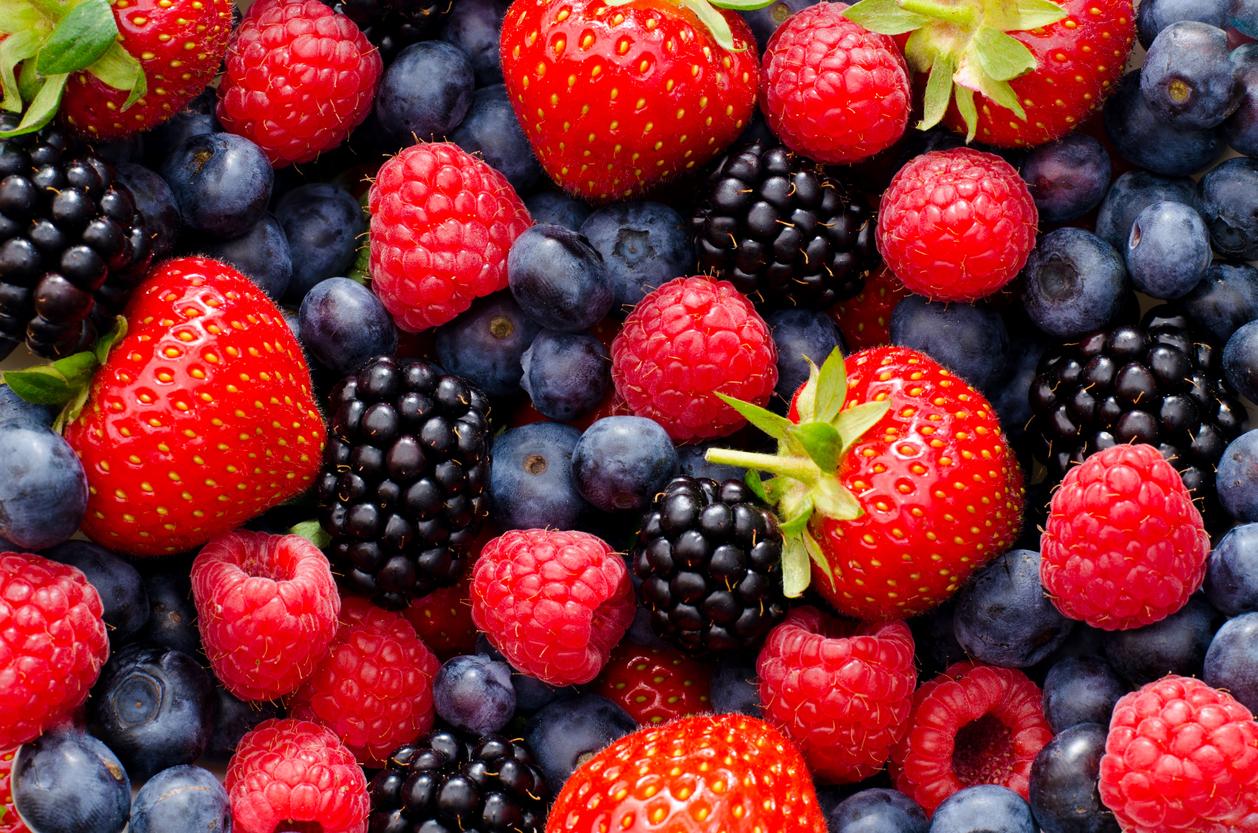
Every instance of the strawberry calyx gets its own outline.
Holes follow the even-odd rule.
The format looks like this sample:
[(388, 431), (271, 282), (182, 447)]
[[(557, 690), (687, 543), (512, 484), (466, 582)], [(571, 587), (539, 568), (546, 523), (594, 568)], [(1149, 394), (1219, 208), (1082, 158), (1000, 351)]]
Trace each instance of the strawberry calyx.
[[(755, 405), (717, 393), (719, 397), (759, 429), (778, 440), (777, 455), (713, 448), (706, 452), (708, 462), (747, 467), (746, 483), (761, 499), (778, 509), (784, 541), (782, 558), (784, 595), (795, 599), (806, 589), (811, 579), (810, 561), (818, 565), (827, 576), (833, 576), (828, 560), (809, 529), (815, 514), (828, 519), (853, 520), (865, 513), (854, 495), (840, 482), (837, 472), (840, 463), (853, 444), (883, 418), (891, 406), (889, 400), (848, 405), (846, 368), (843, 354), (836, 348), (819, 369), (809, 360), (809, 377), (795, 397), (794, 408), (800, 420), (796, 422)], [(775, 475), (767, 481), (760, 479), (760, 470)]]
[(968, 129), (967, 142), (975, 138), (978, 114), (973, 94), (980, 93), (1025, 121), (1027, 115), (1008, 81), (1034, 71), (1039, 64), (1029, 49), (1007, 32), (1032, 30), (1047, 26), (1069, 16), (1065, 8), (1049, 0), (862, 0), (843, 12), (847, 18), (871, 31), (892, 36), (912, 32), (905, 46), (905, 56), (913, 71), (929, 73), (924, 100), (924, 114), (918, 129), (926, 130), (941, 121), (953, 99)]
[[(736, 46), (730, 26), (717, 9), (726, 9), (738, 11), (752, 11), (769, 6), (778, 0), (672, 0), (673, 4), (689, 10), (694, 13), (699, 20), (709, 31), (718, 45), (729, 52), (740, 52), (745, 50), (746, 46), (740, 47)], [(617, 7), (639, 2), (639, 0), (603, 0), (608, 7)]]

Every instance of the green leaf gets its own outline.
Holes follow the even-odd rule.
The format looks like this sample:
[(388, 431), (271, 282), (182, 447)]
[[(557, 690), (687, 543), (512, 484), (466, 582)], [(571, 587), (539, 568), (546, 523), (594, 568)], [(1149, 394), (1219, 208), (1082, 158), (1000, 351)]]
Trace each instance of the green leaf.
[(65, 427), (73, 422), (78, 418), (86, 404), (91, 389), (89, 385), (79, 388), (68, 403), (54, 421), (51, 429), (58, 434), (63, 433)]
[(370, 244), (360, 247), (357, 251), (354, 263), (349, 271), (348, 277), (362, 284), (366, 285), (370, 280)]
[(1021, 42), (999, 30), (984, 25), (978, 31), (972, 40), (967, 52), (972, 51), (984, 73), (998, 81), (1006, 81), (1023, 75), (1036, 68), (1037, 62), (1030, 50)]
[(322, 550), (331, 543), (331, 537), (317, 520), (308, 520), (297, 524), (290, 528), (290, 534), (306, 539)]
[(1048, 0), (1018, 0), (1014, 3), (994, 3), (988, 9), (984, 22), (988, 25), (1005, 32), (1011, 31), (1028, 30), (1046, 26), (1063, 19), (1068, 16), (1068, 12), (1061, 6)]
[(77, 389), (86, 385), (99, 364), (94, 353), (85, 351), (67, 357), (54, 362), (51, 367), (62, 376), (71, 387)]
[(836, 476), (820, 478), (812, 490), (812, 497), (815, 509), (824, 517), (840, 520), (850, 520), (859, 517), (865, 513), (854, 495), (839, 483)]
[(839, 412), (846, 399), (847, 393), (847, 382), (845, 361), (841, 351), (837, 347), (827, 358), (818, 373), (814, 415), (816, 421), (830, 423)]
[(781, 530), (784, 538), (788, 538), (799, 535), (805, 530), (814, 510), (811, 506), (806, 506), (805, 509), (780, 525)]
[(120, 43), (113, 43), (97, 62), (88, 67), (87, 71), (107, 85), (119, 90), (131, 91), (122, 109), (125, 110), (147, 92), (147, 83), (145, 74), (138, 60), (123, 48)]
[(711, 5), (720, 8), (741, 11), (752, 11), (767, 7), (778, 1), (776, 0), (710, 0)]
[(966, 141), (970, 142), (975, 138), (977, 125), (977, 110), (974, 100), (972, 91), (964, 87), (957, 86), (955, 90), (955, 98), (958, 109), (968, 129)]
[(982, 68), (972, 45), (963, 55), (954, 78), (958, 91), (980, 92), (999, 105), (1014, 112), (1020, 118), (1025, 119), (1025, 112), (1008, 82), (997, 80), (989, 76)]
[(46, 20), (36, 7), (25, 0), (6, 0), (0, 3), (0, 33), (14, 34), (35, 33), (35, 29), (44, 28)]
[(17, 64), (34, 56), (38, 52), (41, 36), (39, 31), (31, 29), (11, 34), (0, 43), (0, 86), (3, 90), (3, 101), (0, 106), (10, 112), (21, 113), (23, 105), (15, 70)]
[(766, 503), (771, 503), (762, 480), (758, 471), (749, 468), (744, 475), (744, 481), (756, 496), (762, 501)]
[(868, 402), (853, 406), (841, 412), (831, 423), (837, 431), (841, 440), (839, 456), (840, 461), (851, 446), (883, 418), (890, 408), (890, 401)]
[(114, 327), (98, 340), (94, 347), (95, 358), (100, 365), (104, 365), (111, 350), (126, 334), (128, 327), (126, 319), (120, 315), (115, 317)]
[(41, 75), (50, 76), (69, 73), (83, 69), (96, 62), (117, 39), (120, 34), (108, 0), (80, 0), (57, 25), (41, 50), (34, 69)]
[(728, 22), (721, 13), (714, 8), (707, 0), (679, 0), (680, 4), (694, 12), (704, 26), (708, 28), (718, 45), (730, 52), (743, 51), (746, 47), (740, 49), (735, 46), (733, 35)]
[(829, 581), (833, 584), (834, 576), (832, 567), (829, 560), (822, 551), (819, 545), (810, 532), (806, 531), (801, 537), (810, 558), (813, 563), (817, 565), (826, 576)]
[[(17, 128), (7, 131), (0, 131), (0, 138), (7, 138), (37, 131), (52, 120), (56, 113), (69, 74), (59, 74), (48, 77), (33, 97), (25, 115)], [(36, 73), (24, 73), (23, 78), (36, 75)]]
[(953, 75), (957, 67), (952, 56), (941, 53), (937, 55), (931, 68), (924, 96), (924, 106), (923, 117), (918, 129), (926, 130), (939, 123), (946, 113), (953, 90)]
[(806, 590), (811, 581), (811, 570), (809, 553), (801, 536), (789, 536), (783, 542), (781, 561), (783, 586), (784, 595), (789, 598), (797, 598)]
[(839, 458), (840, 436), (838, 431), (828, 423), (820, 422), (810, 422), (795, 426), (792, 430), (793, 435), (824, 475), (831, 474), (836, 470)]
[(44, 405), (56, 405), (69, 401), (74, 395), (77, 389), (72, 387), (67, 378), (52, 365), (45, 365), (17, 371), (6, 371), (0, 374), (0, 381), (6, 384), (22, 399), (33, 404)]
[(717, 396), (761, 431), (776, 439), (783, 439), (795, 425), (791, 421), (756, 405), (738, 400), (718, 392)]
[(902, 9), (894, 0), (862, 0), (843, 11), (843, 16), (870, 31), (890, 35), (895, 35), (919, 29), (930, 22), (928, 18)]

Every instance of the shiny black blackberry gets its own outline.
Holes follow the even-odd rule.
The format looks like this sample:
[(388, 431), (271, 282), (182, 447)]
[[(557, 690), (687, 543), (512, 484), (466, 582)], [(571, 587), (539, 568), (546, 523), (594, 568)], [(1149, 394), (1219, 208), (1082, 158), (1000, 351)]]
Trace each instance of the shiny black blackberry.
[[(32, 133), (0, 140), (0, 358), (24, 341), (35, 354), (56, 359), (88, 348), (99, 334), (109, 329), (134, 285), (141, 279), (153, 255), (143, 219), (128, 188), (116, 181), (114, 167), (57, 125), (51, 125)], [(0, 130), (16, 128), (15, 116), (0, 117)]]
[(453, 6), (453, 0), (322, 0), (325, 4), (354, 21), (371, 43), (377, 46), (384, 65), (389, 66), (401, 50), (418, 41), (437, 37)]
[(387, 766), (374, 777), (369, 786), (371, 809), (368, 833), (544, 833), (548, 790), (546, 781), (523, 742), (495, 734), (485, 735), (469, 743), (450, 730), (434, 730), (413, 743), (401, 747), (390, 756)]
[(424, 361), (399, 362), (385, 356), (368, 361), (358, 373), (340, 380), (330, 395), (332, 429), (317, 486), (320, 524), (331, 535), (330, 557), (349, 588), (389, 608), (402, 608), (410, 600), (456, 582), (466, 569), (468, 553), (487, 515), (489, 466), (488, 399), (458, 376), (444, 375)]
[(1175, 466), (1207, 520), (1221, 517), (1214, 486), (1215, 468), (1227, 445), (1245, 429), (1245, 407), (1221, 375), (1221, 349), (1200, 332), (1193, 330), (1187, 318), (1167, 304), (1149, 310), (1139, 325), (1122, 325), (1093, 333), (1045, 353), (1029, 393), (1033, 416), (1029, 431), (1034, 455), (1047, 465), (1050, 480), (1062, 480), (1067, 470), (1097, 451), (1121, 443), (1153, 444)]
[(741, 291), (773, 306), (824, 308), (857, 295), (878, 259), (874, 246), (874, 224), (872, 212), (842, 184), (828, 176), (820, 165), (780, 147), (767, 148), (757, 142), (725, 155), (707, 181), (705, 194), (692, 223), (699, 268), (730, 281)]
[(667, 485), (644, 518), (633, 555), (633, 571), (641, 581), (638, 592), (640, 603), (650, 610), (650, 622), (655, 633), (694, 658), (706, 659), (749, 646), (761, 638), (784, 616), (788, 605), (783, 594), (781, 569), (782, 537), (776, 516), (758, 502), (748, 486), (734, 479), (719, 483), (712, 479), (678, 476)]

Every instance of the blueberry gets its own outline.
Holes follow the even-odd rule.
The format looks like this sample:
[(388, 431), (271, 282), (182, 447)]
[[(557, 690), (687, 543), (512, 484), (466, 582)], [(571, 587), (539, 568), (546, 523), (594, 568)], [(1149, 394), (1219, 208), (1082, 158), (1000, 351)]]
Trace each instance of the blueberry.
[(375, 114), (384, 130), (397, 142), (407, 146), (416, 141), (441, 141), (462, 121), (471, 105), (475, 84), (473, 67), (466, 54), (456, 46), (446, 42), (429, 40), (417, 42), (403, 49), (381, 77), (375, 101)]
[(1083, 216), (1098, 205), (1109, 187), (1111, 175), (1111, 162), (1108, 154), (1098, 140), (1085, 134), (1073, 133), (1058, 141), (1037, 147), (1030, 151), (1022, 165), (1020, 172), (1035, 202), (1041, 222), (1057, 224), (1068, 222)]
[(69, 539), (78, 528), (85, 514), (88, 496), (86, 475), (77, 455), (61, 436), (32, 422), (20, 420), (0, 423), (0, 535), (19, 545), (35, 550), (47, 548)]
[(929, 679), (952, 664), (968, 658), (956, 639), (954, 630), (955, 598), (949, 598), (933, 609), (908, 621), (914, 639), (916, 661), (921, 679)]
[(288, 192), (276, 203), (275, 214), (286, 235), (292, 255), (293, 273), (285, 294), (285, 299), (296, 305), (317, 284), (332, 277), (345, 275), (353, 264), (363, 235), (367, 230), (367, 220), (360, 204), (345, 189), (329, 184), (318, 183), (301, 186)]
[(975, 575), (958, 591), (954, 617), (954, 631), (958, 641), (967, 654), (985, 663), (1008, 667), (1028, 667), (1044, 659), (1068, 638), (1074, 622), (1061, 614), (1046, 596), (1040, 583), (1040, 553), (1029, 550), (1014, 550), (1001, 556)]
[(695, 264), (693, 242), (687, 221), (671, 207), (655, 202), (631, 201), (616, 203), (597, 209), (585, 219), (579, 230), (602, 256), (615, 291), (614, 313), (625, 315), (644, 297), (656, 288), (679, 276), (691, 274)]
[(140, 572), (126, 560), (105, 548), (87, 541), (70, 540), (44, 551), (42, 555), (52, 560), (78, 568), (97, 591), (103, 606), (103, 620), (108, 628), (111, 645), (116, 647), (123, 644), (147, 624), (150, 614), (149, 601)]
[(685, 445), (677, 448), (679, 473), (696, 478), (706, 477), (721, 482), (728, 479), (743, 480), (746, 470), (735, 466), (713, 463), (706, 460), (705, 455), (709, 448), (725, 448), (729, 443), (721, 439), (693, 445)]
[(1179, 21), (1192, 20), (1199, 21), (1221, 29), (1226, 28), (1228, 8), (1230, 0), (1141, 0), (1137, 7), (1136, 20), (1138, 40), (1146, 51), (1160, 32), (1168, 26)]
[(637, 722), (619, 706), (599, 695), (584, 693), (574, 697), (557, 700), (534, 714), (525, 724), (523, 735), (553, 794), (558, 794), (564, 783), (586, 759), (616, 740), (639, 729)]
[(1235, 520), (1248, 523), (1258, 521), (1258, 430), (1252, 430), (1242, 434), (1229, 444), (1217, 466), (1216, 485), (1220, 501), (1225, 509)]
[(1163, 121), (1146, 104), (1140, 89), (1140, 74), (1138, 70), (1127, 73), (1120, 82), (1116, 91), (1103, 106), (1103, 122), (1108, 135), (1121, 156), (1133, 163), (1154, 172), (1169, 176), (1185, 176), (1205, 168), (1218, 156), (1222, 148), (1222, 134), (1218, 128), (1178, 128)]
[(162, 771), (149, 780), (138, 792), (133, 802), (129, 833), (224, 833), (231, 829), (231, 815), (228, 795), (221, 782), (212, 772), (197, 766), (179, 765)]
[(871, 788), (858, 791), (845, 798), (826, 814), (828, 833), (927, 833), (930, 826), (925, 812), (916, 801), (898, 790), (885, 788)]
[[(515, 695), (515, 710), (517, 715), (530, 715), (557, 700), (575, 695), (579, 691), (573, 686), (555, 686), (511, 668), (508, 663), (511, 682)], [(476, 641), (476, 653), (498, 663), (507, 663), (505, 657), (492, 646), (484, 633), (478, 633)]]
[(392, 318), (377, 295), (363, 285), (345, 277), (333, 277), (316, 284), (302, 300), (299, 315), (301, 344), (321, 363), (341, 376), (356, 372), (360, 366), (372, 357), (393, 354), (398, 348), (398, 333)]
[(983, 784), (960, 790), (949, 797), (935, 809), (930, 826), (930, 833), (1037, 833), (1029, 804), (1017, 793), (1005, 787), (993, 784)]
[(143, 577), (145, 589), (150, 605), (149, 621), (140, 634), (145, 640), (194, 656), (203, 656), (199, 632), (197, 626), (197, 614), (192, 596), (190, 575), (186, 572), (154, 572)]
[(739, 713), (758, 718), (762, 717), (759, 700), (758, 681), (756, 666), (757, 655), (751, 651), (726, 653), (717, 662), (710, 681), (710, 708), (714, 714)]
[[(1026, 435), (1026, 428), (1033, 414), (1028, 397), (1031, 386), (1037, 374), (1039, 360), (1049, 346), (1049, 341), (1029, 328), (1032, 332), (1011, 336), (1006, 378), (995, 390), (989, 399), (1012, 446), (1018, 448)], [(1031, 549), (1038, 549), (1038, 543)]]
[(13, 421), (26, 422), (44, 428), (50, 428), (61, 408), (57, 406), (45, 405), (40, 405), (28, 402), (20, 397), (7, 385), (0, 382), (0, 423)]
[(563, 192), (546, 190), (537, 193), (523, 200), (535, 224), (559, 224), (574, 231), (580, 231), (582, 225), (591, 213), (591, 207)]
[(144, 218), (146, 232), (150, 236), (154, 264), (170, 257), (175, 247), (180, 227), (180, 214), (169, 185), (154, 171), (138, 164), (122, 163), (116, 167), (117, 179), (131, 191), (138, 210)]
[(1105, 655), (1114, 669), (1135, 688), (1169, 674), (1196, 676), (1200, 674), (1207, 650), (1215, 632), (1223, 622), (1223, 616), (1209, 604), (1201, 593), (1192, 595), (1184, 607), (1161, 621), (1135, 629), (1107, 632), (1103, 638)]
[(1106, 241), (1085, 230), (1067, 227), (1054, 230), (1040, 237), (1023, 270), (1021, 296), (1027, 314), (1038, 328), (1060, 338), (1072, 338), (1103, 327), (1115, 319), (1121, 310), (1130, 285), (1122, 256)]
[(12, 765), (10, 787), (15, 808), (30, 830), (39, 833), (119, 833), (126, 827), (130, 815), (132, 795), (130, 779), (118, 758), (102, 741), (73, 729), (55, 729), (20, 747)]
[(561, 423), (540, 422), (505, 430), (493, 442), (489, 492), (491, 496), (490, 518), (502, 530), (543, 528), (576, 529), (593, 509), (576, 489), (571, 476), (573, 452), (581, 435), (580, 429)]
[(193, 763), (204, 752), (212, 732), (216, 701), (210, 676), (192, 656), (151, 643), (133, 643), (111, 655), (93, 688), (89, 708), (89, 720), (94, 734), (104, 740), (123, 762), (130, 774), (140, 782), (171, 766)]
[(1043, 833), (1119, 833), (1120, 828), (1111, 811), (1102, 804), (1099, 797), (1098, 784), (1101, 758), (1104, 753), (1107, 734), (1105, 726), (1094, 723), (1082, 723), (1064, 730), (1043, 747), (1032, 762), (1029, 790), (1030, 804), (1033, 815)]
[(1258, 156), (1258, 43), (1246, 43), (1231, 52), (1230, 59), (1238, 85), (1241, 89), (1241, 96), (1238, 108), (1223, 124), (1224, 135), (1228, 144), (1238, 152), (1248, 156)]
[(184, 228), (213, 237), (228, 238), (243, 234), (261, 219), (270, 200), (274, 178), (274, 172), (264, 152), (247, 138), (228, 133), (195, 134), (180, 143), (163, 163), (160, 173), (170, 186)]
[(1140, 85), (1145, 102), (1156, 115), (1167, 123), (1182, 129), (1204, 129), (1217, 127), (1238, 108), (1243, 90), (1236, 80), (1226, 34), (1221, 28), (1193, 20), (1173, 23), (1161, 31), (1150, 46), (1143, 62)]
[(1107, 242), (1117, 251), (1125, 251), (1131, 227), (1139, 213), (1146, 207), (1160, 201), (1171, 200), (1190, 205), (1195, 201), (1196, 183), (1190, 177), (1169, 177), (1141, 170), (1128, 172), (1117, 178), (1107, 192), (1098, 209), (1095, 230), (1096, 235)]
[(1213, 263), (1207, 271), (1205, 276), (1189, 294), (1180, 299), (1179, 306), (1192, 321), (1209, 332), (1220, 343), (1225, 343), (1239, 327), (1258, 318), (1258, 270), (1248, 264), (1226, 263)]
[(769, 38), (779, 26), (795, 13), (816, 4), (819, 0), (777, 0), (767, 7), (741, 12), (751, 29), (761, 55), (765, 52)]
[(1250, 523), (1234, 527), (1221, 538), (1209, 556), (1203, 590), (1210, 603), (1225, 616), (1233, 617), (1245, 613), (1258, 611), (1258, 524)]
[(1251, 321), (1238, 329), (1227, 341), (1223, 353), (1223, 373), (1227, 382), (1241, 394), (1252, 402), (1258, 402), (1258, 321)]
[(1229, 692), (1243, 705), (1251, 711), (1258, 711), (1258, 613), (1246, 613), (1228, 620), (1215, 634), (1205, 658), (1203, 680), (1209, 685)]
[(526, 314), (510, 293), (503, 291), (475, 300), (469, 309), (435, 330), (435, 347), (439, 363), (450, 373), (463, 377), (491, 397), (507, 396), (519, 391), (523, 373), (522, 357), (543, 326)]
[(603, 259), (582, 234), (557, 224), (532, 225), (515, 240), (508, 255), (508, 281), (512, 294), (523, 309), (543, 327), (561, 332), (577, 332), (589, 328), (606, 316), (614, 301), (614, 289)]
[(919, 295), (909, 295), (897, 304), (890, 318), (890, 337), (892, 344), (911, 348), (925, 353), (981, 391), (986, 392), (1005, 376), (1010, 337), (1001, 316), (986, 303), (937, 303)]
[(263, 721), (281, 716), (277, 703), (266, 701), (242, 701), (229, 692), (222, 684), (216, 681), (214, 685), (215, 711), (213, 729), (201, 760), (216, 765), (226, 765), (234, 753), (241, 738)]
[(183, 109), (149, 131), (146, 144), (147, 165), (155, 170), (159, 170), (163, 162), (175, 148), (192, 136), (224, 131), (216, 116), (217, 95), (213, 88), (209, 88), (189, 102)]
[(595, 421), (583, 434), (573, 450), (572, 461), (572, 479), (578, 491), (593, 505), (607, 512), (642, 511), (667, 482), (678, 474), (676, 449), (664, 428), (651, 419), (633, 416), (612, 416)]
[(1231, 26), (1250, 38), (1258, 38), (1258, 0), (1231, 0), (1228, 9), (1228, 21)]
[(265, 212), (261, 219), (242, 235), (225, 240), (212, 240), (197, 246), (198, 251), (211, 258), (228, 264), (255, 283), (268, 297), (277, 302), (283, 297), (292, 277), (293, 267), (288, 240), (279, 222), (271, 212)]
[(506, 13), (511, 4), (510, 0), (461, 0), (452, 5), (442, 35), (442, 39), (458, 47), (466, 54), (473, 69), (475, 82), (478, 87), (486, 87), (504, 82), (499, 50), (501, 26)]
[(1196, 206), (1208, 225), (1212, 242), (1218, 253), (1226, 257), (1247, 260), (1258, 260), (1258, 160), (1239, 157), (1226, 160), (1207, 172), (1200, 181)]
[(1131, 227), (1126, 249), (1126, 263), (1132, 282), (1136, 289), (1156, 299), (1175, 299), (1187, 294), (1204, 278), (1212, 259), (1208, 229), (1200, 215), (1190, 206), (1175, 201), (1159, 201), (1142, 210)]
[(1043, 693), (1043, 712), (1053, 731), (1059, 733), (1072, 726), (1083, 723), (1096, 723), (1108, 726), (1115, 705), (1120, 697), (1127, 693), (1128, 688), (1110, 664), (1102, 658), (1093, 656), (1063, 658), (1050, 668), (1044, 680)]
[(809, 373), (808, 360), (820, 367), (836, 348), (842, 348), (843, 353), (847, 352), (841, 334), (826, 311), (798, 308), (787, 308), (766, 313), (763, 318), (768, 325), (777, 351), (778, 380), (774, 391), (784, 404), (789, 404), (795, 392), (807, 381)]
[(512, 683), (511, 668), (506, 664), (481, 655), (455, 656), (442, 665), (433, 681), (433, 696), (437, 715), (443, 720), (459, 729), (478, 735), (501, 731), (515, 714), (516, 696)]
[(513, 110), (505, 86), (501, 83), (475, 90), (472, 102), (463, 120), (450, 135), (450, 140), (469, 153), (480, 157), (491, 167), (500, 172), (517, 192), (527, 192), (543, 177), (543, 171)]
[(548, 418), (563, 421), (573, 420), (598, 406), (611, 386), (610, 369), (611, 365), (610, 352), (604, 343), (591, 333), (558, 333), (542, 329), (522, 356), (523, 376), (521, 382), (537, 411)]

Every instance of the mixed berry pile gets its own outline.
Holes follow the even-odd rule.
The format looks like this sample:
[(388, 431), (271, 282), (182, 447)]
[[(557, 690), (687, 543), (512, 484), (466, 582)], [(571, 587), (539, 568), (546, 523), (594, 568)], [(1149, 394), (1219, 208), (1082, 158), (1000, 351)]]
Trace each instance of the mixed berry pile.
[(1258, 0), (391, 0), (0, 0), (0, 786), (2, 833), (1258, 833), (1258, 431), (1247, 430), (1258, 378)]

